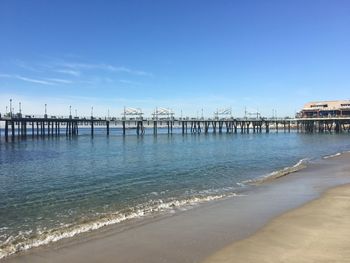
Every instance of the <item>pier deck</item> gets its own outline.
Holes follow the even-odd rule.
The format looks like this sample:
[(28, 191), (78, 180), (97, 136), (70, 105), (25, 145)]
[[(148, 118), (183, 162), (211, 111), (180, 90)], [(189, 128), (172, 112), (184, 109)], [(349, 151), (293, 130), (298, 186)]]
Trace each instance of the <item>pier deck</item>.
[(293, 119), (289, 118), (282, 119), (270, 118), (237, 118), (215, 119), (194, 118), (190, 119), (178, 119), (174, 118), (164, 119), (133, 119), (97, 118), (93, 117), (89, 118), (67, 117), (68, 118), (44, 117), (0, 117), (0, 123), (5, 123), (4, 136), (6, 141), (10, 138), (17, 136), (23, 137), (30, 136), (51, 136), (64, 134), (68, 136), (75, 136), (79, 134), (79, 127), (89, 127), (91, 132), (91, 136), (93, 136), (95, 127), (104, 127), (108, 136), (112, 127), (121, 128), (125, 136), (127, 129), (135, 129), (136, 135), (143, 135), (146, 131), (155, 135), (158, 133), (158, 129), (163, 128), (167, 129), (168, 134), (172, 134), (174, 128), (180, 129), (182, 134), (195, 133), (251, 133), (257, 133), (268, 132), (272, 129), (277, 132), (279, 131), (289, 132), (293, 129), (299, 132), (306, 132), (310, 133), (319, 132), (350, 132), (350, 117), (318, 118), (298, 118)]

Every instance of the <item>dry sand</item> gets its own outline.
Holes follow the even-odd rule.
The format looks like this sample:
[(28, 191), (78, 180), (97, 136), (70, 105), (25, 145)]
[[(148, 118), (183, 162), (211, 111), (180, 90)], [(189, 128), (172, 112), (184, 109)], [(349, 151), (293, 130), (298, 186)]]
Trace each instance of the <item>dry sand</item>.
[(334, 188), (326, 192), (322, 197), (307, 204), (301, 207), (286, 213), (273, 220), (254, 235), (248, 238), (228, 246), (206, 259), (205, 262), (216, 262), (214, 263), (227, 262), (289, 262), (350, 262), (350, 185), (345, 185), (340, 187)]

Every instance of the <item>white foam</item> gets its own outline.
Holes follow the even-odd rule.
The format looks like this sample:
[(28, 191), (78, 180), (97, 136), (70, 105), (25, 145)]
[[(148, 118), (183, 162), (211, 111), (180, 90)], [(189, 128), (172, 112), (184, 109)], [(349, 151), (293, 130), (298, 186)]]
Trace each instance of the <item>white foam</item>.
[(241, 182), (241, 184), (245, 185), (246, 184), (255, 184), (262, 183), (270, 179), (278, 178), (283, 176), (297, 171), (305, 167), (306, 167), (306, 163), (308, 162), (308, 158), (306, 158), (299, 160), (297, 163), (292, 166), (289, 166), (279, 170), (274, 171), (266, 175), (262, 176), (252, 179)]
[(175, 212), (175, 209), (184, 210), (199, 204), (228, 197), (238, 196), (234, 193), (230, 193), (228, 194), (223, 194), (207, 196), (200, 196), (179, 200), (174, 199), (166, 202), (160, 199), (150, 201), (146, 204), (141, 204), (132, 209), (129, 213), (120, 213), (118, 212), (104, 215), (100, 218), (94, 221), (82, 223), (77, 225), (64, 225), (60, 228), (49, 230), (37, 231), (38, 233), (36, 237), (22, 241), (24, 236), (23, 234), (31, 234), (29, 233), (20, 233), (17, 238), (12, 236), (8, 237), (6, 241), (0, 244), (0, 259), (15, 253), (21, 251), (58, 241), (62, 239), (74, 237), (78, 234), (99, 229), (106, 226), (116, 224), (125, 221), (146, 216), (156, 212), (167, 211), (171, 213)]
[(323, 159), (327, 159), (332, 158), (338, 156), (339, 156), (343, 153), (338, 152), (338, 153), (326, 156), (323, 157)]

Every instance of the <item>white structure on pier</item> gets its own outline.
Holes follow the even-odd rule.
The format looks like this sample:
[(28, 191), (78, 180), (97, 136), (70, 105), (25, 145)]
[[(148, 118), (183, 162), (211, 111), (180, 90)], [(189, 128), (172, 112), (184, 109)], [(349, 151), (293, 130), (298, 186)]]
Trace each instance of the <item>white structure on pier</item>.
[(232, 117), (232, 108), (230, 107), (228, 108), (216, 109), (218, 110), (214, 112), (214, 115), (215, 119), (219, 119), (220, 116), (228, 118)]
[(142, 117), (143, 113), (141, 109), (139, 108), (124, 107), (124, 110), (122, 114), (124, 119), (126, 119), (127, 116), (132, 116), (132, 117), (136, 116), (136, 118), (142, 119)]
[(154, 113), (152, 113), (153, 117), (154, 120), (163, 119), (161, 118), (173, 119), (175, 113), (169, 108), (165, 108), (159, 107), (161, 108), (156, 108), (154, 111)]

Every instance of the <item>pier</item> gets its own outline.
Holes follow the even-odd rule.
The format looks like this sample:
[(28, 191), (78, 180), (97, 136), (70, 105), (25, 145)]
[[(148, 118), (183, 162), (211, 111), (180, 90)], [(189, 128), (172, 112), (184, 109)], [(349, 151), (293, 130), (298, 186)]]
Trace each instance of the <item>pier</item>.
[(174, 129), (178, 129), (180, 133), (185, 134), (231, 133), (235, 134), (239, 133), (243, 134), (254, 133), (269, 133), (271, 129), (276, 132), (289, 132), (294, 129), (298, 132), (315, 133), (333, 133), (350, 132), (350, 117), (304, 118), (278, 118), (224, 118), (220, 119), (188, 118), (174, 118), (174, 117), (162, 119), (146, 118), (132, 118), (128, 119), (122, 118), (118, 119), (114, 118), (100, 118), (92, 117), (88, 118), (72, 117), (64, 117), (58, 118), (54, 116), (36, 117), (1, 117), (0, 122), (4, 127), (4, 131), (1, 135), (7, 141), (11, 138), (19, 137), (24, 138), (28, 136), (36, 137), (49, 136), (58, 136), (62, 135), (71, 136), (78, 136), (80, 128), (86, 128), (90, 129), (91, 136), (94, 136), (94, 131), (96, 127), (104, 127), (107, 136), (111, 134), (111, 128), (120, 128), (124, 136), (129, 129), (135, 130), (136, 135), (152, 134), (157, 135), (159, 129), (165, 130), (168, 134), (172, 134)]

